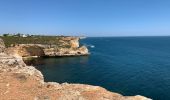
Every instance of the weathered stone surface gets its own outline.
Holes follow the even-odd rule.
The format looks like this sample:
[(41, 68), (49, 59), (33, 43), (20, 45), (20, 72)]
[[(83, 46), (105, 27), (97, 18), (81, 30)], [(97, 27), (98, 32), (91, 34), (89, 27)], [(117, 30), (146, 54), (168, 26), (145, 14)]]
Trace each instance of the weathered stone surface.
[(60, 48), (56, 49), (54, 48), (44, 49), (44, 51), (45, 55), (50, 56), (73, 56), (88, 55), (89, 54), (88, 49), (84, 46), (83, 46), (79, 48)]
[(70, 40), (71, 49), (72, 48), (78, 48), (79, 46), (79, 39), (77, 37), (76, 39)]
[(83, 46), (79, 47), (79, 38), (75, 37), (62, 37), (59, 42), (59, 45), (51, 45), (35, 44), (19, 44), (13, 47), (8, 48), (8, 52), (9, 54), (18, 55), (23, 57), (38, 56), (36, 57), (41, 56), (73, 56), (88, 55), (89, 53), (87, 47)]
[(86, 54), (84, 55), (89, 54), (89, 52), (86, 46), (81, 46), (83, 47), (78, 48), (78, 53), (82, 54)]
[(16, 45), (18, 46), (8, 48), (8, 53), (18, 55), (24, 57), (37, 56), (37, 57), (40, 56), (45, 56), (45, 54), (43, 50), (43, 48), (38, 45), (28, 44), (19, 44), (21, 45)]
[(79, 46), (79, 38), (77, 37), (64, 37), (59, 41), (60, 43), (60, 47), (54, 48), (56, 47), (46, 48), (44, 50), (45, 55), (50, 56), (73, 56), (84, 55), (88, 55), (89, 53), (87, 47), (84, 46), (80, 47)]
[(18, 56), (12, 56), (5, 54), (0, 53), (0, 94), (1, 100), (51, 100), (151, 100), (147, 98), (139, 95), (135, 96), (123, 96), (119, 94), (107, 91), (107, 90), (101, 87), (97, 86), (86, 85), (80, 84), (71, 84), (65, 83), (61, 84), (54, 82), (44, 82), (43, 76), (40, 71), (31, 66), (26, 66), (22, 60), (22, 58)]

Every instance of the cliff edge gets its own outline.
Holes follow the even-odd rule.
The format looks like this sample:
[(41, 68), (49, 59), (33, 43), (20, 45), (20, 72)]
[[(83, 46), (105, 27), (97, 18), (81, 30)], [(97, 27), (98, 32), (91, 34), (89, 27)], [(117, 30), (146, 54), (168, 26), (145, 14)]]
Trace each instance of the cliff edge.
[[(13, 46), (9, 46), (7, 50), (11, 55), (11, 53), (16, 54), (23, 57), (36, 56), (48, 56), (52, 57), (53, 55), (53, 57), (58, 56), (77, 56), (88, 55), (89, 53), (89, 52), (86, 46), (80, 46), (79, 42), (79, 38), (77, 37), (59, 37), (55, 40), (54, 38), (53, 42), (47, 41), (44, 45), (42, 41), (41, 44), (30, 44), (33, 42), (29, 42), (26, 44), (17, 43), (19, 44), (14, 43), (16, 44), (10, 44)], [(34, 39), (33, 37), (32, 39)]]
[(139, 95), (135, 96), (123, 96), (119, 94), (107, 91), (107, 90), (101, 87), (97, 86), (86, 85), (80, 84), (71, 84), (65, 83), (61, 84), (54, 82), (44, 82), (44, 79), (42, 73), (32, 66), (27, 66), (23, 61), (21, 56), (8, 54), (4, 51), (3, 52), (4, 47), (5, 46), (1, 45), (2, 47), (0, 54), (0, 99), (3, 100), (152, 100), (150, 99)]

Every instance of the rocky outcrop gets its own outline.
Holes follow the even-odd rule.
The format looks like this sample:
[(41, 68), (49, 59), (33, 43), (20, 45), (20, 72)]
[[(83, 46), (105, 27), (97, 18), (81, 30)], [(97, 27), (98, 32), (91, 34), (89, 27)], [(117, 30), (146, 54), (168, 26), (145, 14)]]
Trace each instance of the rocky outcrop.
[(88, 49), (84, 46), (83, 46), (79, 48), (54, 48), (44, 49), (44, 52), (46, 56), (73, 56), (88, 55), (89, 54)]
[(62, 37), (59, 41), (59, 43), (60, 45), (56, 47), (57, 46), (53, 46), (49, 48), (44, 48), (44, 52), (46, 56), (73, 56), (88, 55), (89, 53), (87, 47), (83, 46), (79, 47), (79, 38), (77, 37)]
[(12, 53), (23, 57), (38, 56), (36, 57), (41, 56), (73, 56), (88, 55), (89, 53), (87, 47), (83, 46), (79, 47), (79, 38), (75, 37), (61, 37), (57, 44), (58, 44), (58, 45), (36, 44), (19, 44), (12, 47), (9, 47), (7, 51), (11, 54)]
[(8, 49), (8, 53), (11, 54), (20, 55), (18, 56), (24, 57), (37, 56), (37, 57), (40, 56), (45, 56), (43, 49), (43, 48), (37, 45), (33, 45), (23, 44), (18, 44), (20, 45), (16, 45), (15, 47), (9, 47)]
[(0, 37), (0, 54), (2, 51), (3, 53), (5, 49), (5, 45), (2, 39)]
[(63, 47), (70, 46), (70, 48), (78, 48), (79, 46), (79, 38), (77, 37), (62, 37), (59, 41), (61, 46)]
[(123, 96), (119, 94), (107, 91), (107, 90), (101, 87), (97, 86), (86, 85), (80, 84), (71, 84), (65, 83), (61, 84), (54, 82), (44, 82), (43, 76), (40, 71), (31, 66), (26, 66), (22, 60), (22, 58), (18, 56), (12, 56), (5, 54), (0, 54), (0, 96), (1, 100), (51, 100), (150, 100), (150, 99), (139, 95), (135, 96)]
[[(71, 84), (65, 83), (61, 84), (54, 82), (44, 82), (44, 79), (42, 73), (32, 66), (27, 66), (23, 61), (21, 56), (12, 54), (9, 51), (7, 55), (7, 53), (1, 52), (0, 55), (0, 99), (3, 100), (152, 100), (150, 99), (139, 95), (135, 96), (123, 96), (117, 93), (110, 92), (103, 88), (98, 86), (85, 85), (81, 84)], [(80, 49), (86, 51), (86, 48), (83, 47)]]

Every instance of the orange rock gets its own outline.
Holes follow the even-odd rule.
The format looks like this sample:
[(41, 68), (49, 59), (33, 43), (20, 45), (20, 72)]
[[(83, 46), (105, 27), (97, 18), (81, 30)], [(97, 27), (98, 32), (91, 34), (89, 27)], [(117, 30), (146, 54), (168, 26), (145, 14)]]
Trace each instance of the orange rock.
[(98, 86), (85, 85), (81, 84), (71, 84), (65, 83), (61, 84), (54, 82), (44, 82), (43, 76), (40, 71), (31, 66), (26, 66), (23, 61), (21, 57), (10, 56), (5, 54), (0, 54), (0, 99), (3, 100), (53, 100), (152, 100), (150, 99), (142, 96), (136, 95), (138, 96), (123, 96), (117, 93), (110, 92), (103, 88)]

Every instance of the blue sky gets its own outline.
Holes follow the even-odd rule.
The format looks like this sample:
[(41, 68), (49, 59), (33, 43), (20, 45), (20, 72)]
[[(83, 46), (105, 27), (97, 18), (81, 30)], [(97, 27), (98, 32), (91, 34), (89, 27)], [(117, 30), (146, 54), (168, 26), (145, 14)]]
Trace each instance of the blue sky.
[(54, 35), (76, 35), (97, 36), (129, 36), (166, 35), (170, 35), (170, 0), (0, 0), (0, 33), (13, 33), (17, 32), (24, 33)]

